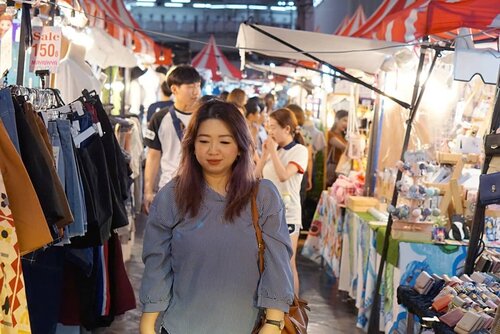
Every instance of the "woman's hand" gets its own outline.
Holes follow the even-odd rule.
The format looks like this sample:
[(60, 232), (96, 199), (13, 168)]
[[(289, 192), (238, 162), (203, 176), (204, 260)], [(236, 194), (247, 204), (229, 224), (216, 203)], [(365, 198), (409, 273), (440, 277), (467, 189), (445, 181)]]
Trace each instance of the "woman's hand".
[(270, 324), (264, 324), (264, 325), (259, 332), (259, 334), (281, 334), (281, 330), (277, 326)]
[(277, 151), (277, 144), (272, 137), (269, 137), (265, 140), (264, 145), (264, 146), (266, 149), (270, 154), (278, 152)]

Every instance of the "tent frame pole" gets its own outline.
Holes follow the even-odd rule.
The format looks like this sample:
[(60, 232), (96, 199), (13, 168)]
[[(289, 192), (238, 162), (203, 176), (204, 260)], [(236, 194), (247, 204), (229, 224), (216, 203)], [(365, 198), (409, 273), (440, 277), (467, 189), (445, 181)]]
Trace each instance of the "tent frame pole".
[[(422, 72), (426, 54), (426, 51), (429, 47), (422, 46), (419, 61), (412, 99), (412, 105), (407, 123), (407, 125), (401, 153), (401, 160), (404, 160), (404, 155), (408, 148), (413, 123), (421, 101), (426, 89), (428, 81), (436, 63), (437, 59), (441, 54), (441, 50), (436, 50), (429, 69), (427, 77), (419, 91), (420, 81), (420, 76)], [(388, 253), (389, 243), (389, 238), (391, 234), (393, 219), (392, 215), (389, 215), (385, 234), (383, 248), (374, 292), (373, 301), (371, 307), (368, 329), (368, 333), (378, 333), (379, 329), (380, 303), (380, 292), (379, 294)], [(394, 187), (391, 203), (392, 206), (396, 206), (397, 204), (399, 194), (396, 187)], [(402, 179), (402, 171), (398, 170), (396, 179), (396, 183)]]
[(385, 93), (379, 89), (340, 69), (333, 65), (328, 63), (309, 53), (277, 37), (258, 27), (253, 24), (244, 23), (261, 33), (302, 54), (323, 65), (327, 66), (332, 69), (341, 74), (352, 81), (352, 82), (357, 83), (369, 89), (390, 99), (406, 109), (410, 108), (409, 104)]
[[(479, 202), (479, 193), (476, 200), (476, 207), (472, 221), (471, 232), (465, 265), (465, 274), (471, 274), (474, 270), (476, 259), (482, 251), (479, 246), (482, 242), (482, 238), (484, 231), (485, 211), (486, 207)], [(489, 133), (495, 132), (500, 124), (500, 68), (499, 70), (496, 88), (496, 99)], [(492, 157), (486, 157), (481, 174), (487, 174)]]

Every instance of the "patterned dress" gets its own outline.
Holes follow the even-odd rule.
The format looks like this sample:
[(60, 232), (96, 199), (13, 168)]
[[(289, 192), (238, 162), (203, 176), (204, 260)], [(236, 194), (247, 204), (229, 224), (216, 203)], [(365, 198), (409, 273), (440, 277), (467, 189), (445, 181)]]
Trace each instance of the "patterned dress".
[(13, 218), (10, 208), (2, 175), (0, 172), (0, 333), (5, 334), (24, 334), (31, 333), (29, 316), (26, 297), (24, 281), (22, 271), (20, 251)]

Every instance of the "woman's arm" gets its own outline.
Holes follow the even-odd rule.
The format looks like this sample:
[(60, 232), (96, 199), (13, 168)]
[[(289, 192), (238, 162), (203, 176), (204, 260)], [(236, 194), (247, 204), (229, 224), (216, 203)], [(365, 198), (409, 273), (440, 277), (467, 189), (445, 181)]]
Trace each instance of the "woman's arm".
[(160, 312), (145, 312), (141, 314), (140, 325), (140, 334), (156, 334), (155, 329), (155, 324)]
[(343, 151), (347, 148), (347, 143), (340, 140), (335, 136), (332, 136), (329, 141), (329, 144), (333, 146), (334, 148), (339, 149)]
[[(270, 180), (261, 180), (259, 188), (259, 194), (257, 199), (257, 203), (261, 217), (258, 222), (262, 227), (262, 234), (265, 245), (264, 258), (264, 263), (265, 267), (258, 284), (257, 295), (257, 306), (264, 309), (288, 312), (289, 308), (293, 301), (293, 278), (291, 270), (290, 259), (293, 253), (290, 237), (286, 223), (285, 210), (279, 193), (275, 185)], [(272, 316), (281, 316), (281, 314), (272, 312), (267, 314), (270, 320)]]
[[(268, 308), (267, 308), (265, 312), (266, 316), (266, 319), (271, 320), (279, 321), (280, 322), (284, 320), (284, 312), (278, 309)], [(270, 324), (265, 324), (261, 329), (258, 334), (272, 334), (276, 333), (277, 334), (281, 333), (281, 331), (278, 326)]]
[(308, 176), (306, 191), (310, 191), (313, 187), (312, 177), (313, 173), (313, 152), (312, 145), (308, 145), (307, 147), (308, 149), (308, 153), (307, 178)]
[(291, 163), (289, 164), (285, 167), (280, 160), (278, 155), (276, 149), (272, 150), (271, 151), (270, 156), (277, 175), (280, 181), (283, 182), (287, 181), (289, 178), (296, 174), (299, 170), (300, 169), (296, 165)]
[(264, 142), (262, 150), (262, 155), (256, 164), (256, 168), (255, 170), (257, 179), (258, 178), (262, 178), (263, 176), (262, 174), (264, 166), (269, 156), (269, 152), (266, 146), (265, 142)]
[(139, 298), (143, 306), (140, 324), (140, 334), (155, 334), (155, 323), (159, 313), (166, 310), (170, 302), (173, 279), (171, 248), (172, 228), (170, 227), (175, 218), (175, 211), (173, 207), (175, 201), (173, 188), (168, 184), (157, 195), (151, 207), (146, 226), (144, 235), (142, 260), (143, 258), (144, 268), (139, 295)]

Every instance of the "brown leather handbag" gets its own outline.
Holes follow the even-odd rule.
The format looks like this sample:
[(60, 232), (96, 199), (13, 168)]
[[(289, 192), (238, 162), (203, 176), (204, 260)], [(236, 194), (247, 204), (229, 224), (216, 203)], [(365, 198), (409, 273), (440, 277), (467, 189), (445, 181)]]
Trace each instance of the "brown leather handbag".
[[(307, 326), (309, 320), (306, 311), (311, 309), (307, 306), (307, 302), (294, 295), (293, 303), (290, 307), (289, 312), (284, 314), (284, 319), (285, 325), (281, 333), (284, 334), (307, 334)], [(258, 191), (258, 184), (253, 194), (251, 203), (253, 224), (255, 229), (258, 244), (259, 254), (259, 270), (262, 275), (264, 268), (264, 258), (265, 244), (262, 235), (262, 231), (258, 222), (258, 214), (256, 198)], [(260, 330), (264, 325), (266, 320), (264, 312), (261, 312), (260, 318), (258, 324), (252, 332), (252, 334), (258, 334)]]

